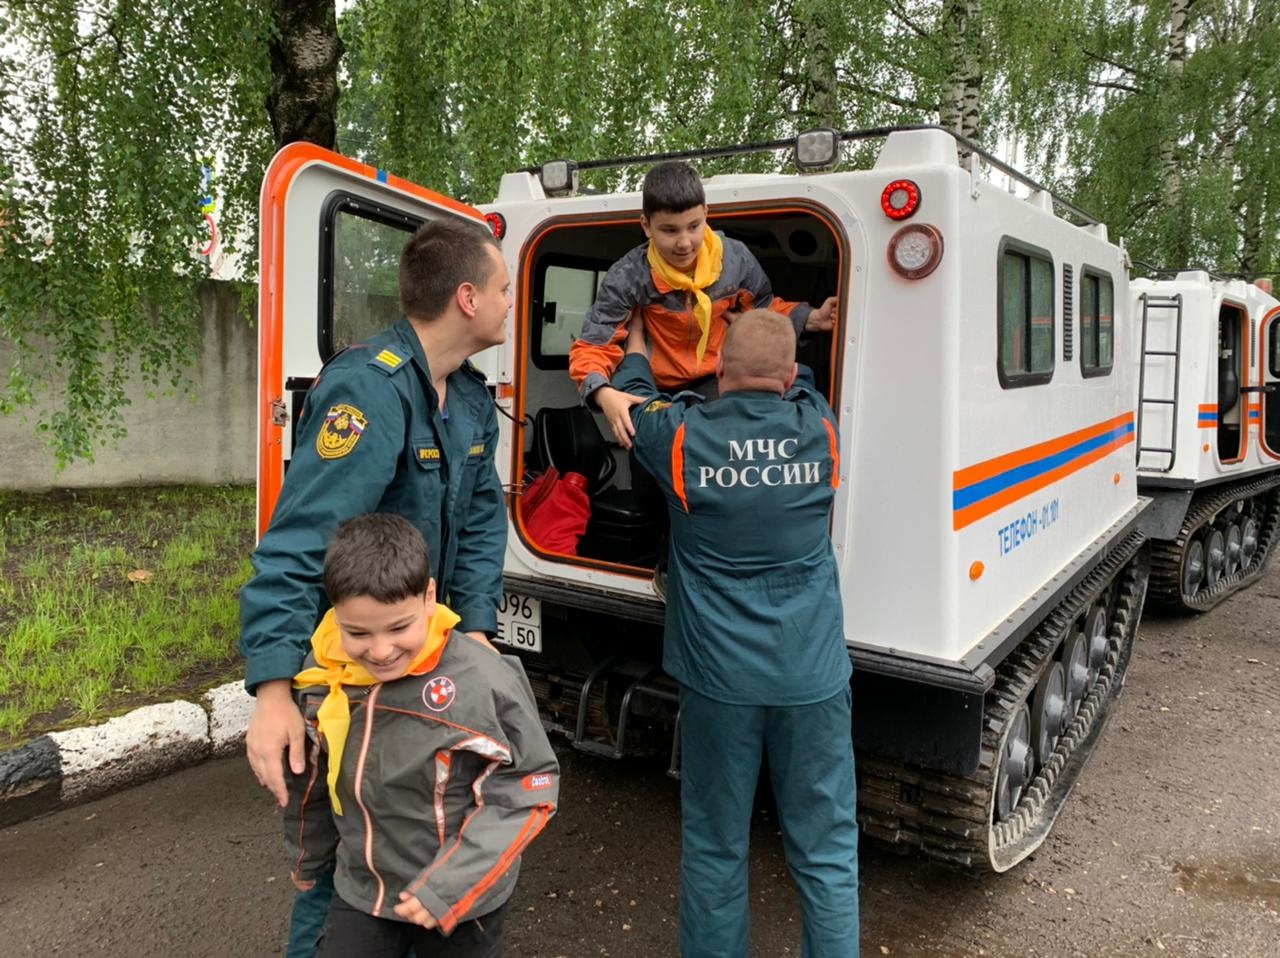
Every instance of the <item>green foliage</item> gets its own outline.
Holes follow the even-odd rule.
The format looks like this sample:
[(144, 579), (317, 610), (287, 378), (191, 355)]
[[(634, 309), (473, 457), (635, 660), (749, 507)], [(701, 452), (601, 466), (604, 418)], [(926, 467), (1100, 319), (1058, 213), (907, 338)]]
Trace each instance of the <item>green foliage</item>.
[(219, 227), (228, 252), (254, 231), (259, 177), (270, 145), (263, 103), (267, 72), (264, 0), (150, 0), (134, 4), (116, 0), (15, 0), (0, 21), (0, 127), (8, 145), (0, 162), (0, 329), (16, 347), (0, 397), (0, 414), (9, 414), (51, 391), (53, 403), (39, 424), (62, 465), (75, 458), (92, 459), (94, 448), (125, 433), (125, 382), (135, 372), (155, 387), (178, 388), (196, 349), (197, 285), (209, 269), (195, 254), (206, 233), (200, 212), (204, 164), (213, 156), (222, 206)]
[(1001, 58), (1001, 64), (1022, 63), (1028, 82), (1007, 88), (995, 101), (1006, 111), (1008, 133), (1026, 142), (1044, 174), (1108, 224), (1114, 237), (1123, 237), (1135, 258), (1163, 266), (1201, 266), (1228, 273), (1255, 275), (1280, 268), (1280, 154), (1268, 129), (1275, 123), (1280, 73), (1275, 54), (1280, 37), (1280, 7), (1266, 0), (1197, 0), (1189, 5), (1184, 61), (1171, 56), (1173, 1), (1131, 3), (1118, 0), (1032, 0), (1009, 2), (1037, 14), (1041, 35), (1058, 38), (1046, 46), (1025, 30), (1010, 51), (1023, 50), (1021, 59)]

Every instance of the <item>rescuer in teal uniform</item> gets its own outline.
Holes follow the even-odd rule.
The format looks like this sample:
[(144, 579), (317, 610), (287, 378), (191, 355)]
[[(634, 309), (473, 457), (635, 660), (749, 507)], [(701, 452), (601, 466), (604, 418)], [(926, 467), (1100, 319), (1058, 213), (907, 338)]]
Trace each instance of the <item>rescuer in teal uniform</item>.
[[(485, 640), (496, 631), (507, 529), (503, 489), (493, 461), (499, 433), (494, 407), (482, 376), (467, 357), (504, 341), (511, 302), (509, 274), (496, 241), (484, 228), (447, 216), (424, 224), (405, 246), (400, 263), (400, 297), (404, 316), (396, 326), (341, 353), (326, 365), (309, 392), (298, 423), (293, 457), (268, 529), (252, 558), (257, 573), (241, 591), (241, 651), (246, 663), (246, 688), (258, 698), (246, 737), (246, 752), (257, 779), (285, 806), (284, 759), (297, 775), (304, 769), (304, 724), (291, 695), (291, 678), (302, 666), (311, 634), (327, 608), (322, 583), (323, 557), (328, 540), (342, 520), (367, 512), (396, 512), (415, 524), (428, 542), (439, 596), (462, 618), (457, 628)], [(289, 958), (312, 954), (332, 889), (331, 881), (298, 898), (290, 941)]]
[(663, 668), (681, 683), (682, 829), (681, 947), (685, 958), (747, 958), (749, 934), (747, 867), (751, 810), (762, 758), (766, 754), (788, 861), (802, 903), (804, 958), (855, 958), (859, 953), (856, 792), (851, 734), (850, 662), (844, 641), (842, 603), (828, 526), (839, 472), (836, 418), (807, 373), (797, 382), (794, 329), (787, 318), (764, 309), (744, 313), (730, 325), (717, 369), (720, 397), (706, 403), (693, 394), (657, 395), (645, 353), (643, 324), (633, 323), (626, 356), (613, 381), (618, 390), (652, 398), (632, 408), (637, 458), (664, 489), (672, 520)]

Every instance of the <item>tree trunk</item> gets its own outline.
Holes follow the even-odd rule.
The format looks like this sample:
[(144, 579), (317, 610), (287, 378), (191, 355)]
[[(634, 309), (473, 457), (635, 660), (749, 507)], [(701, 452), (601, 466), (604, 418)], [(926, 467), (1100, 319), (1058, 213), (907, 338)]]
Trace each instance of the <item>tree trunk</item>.
[(843, 115), (839, 104), (835, 53), (828, 28), (828, 18), (833, 15), (831, 6), (824, 2), (797, 4), (795, 12), (797, 41), (804, 67), (803, 80), (798, 111), (802, 126), (842, 128)]
[(948, 75), (940, 108), (940, 125), (978, 143), (981, 132), (981, 111), (980, 100), (983, 77), (981, 53), (982, 27), (980, 0), (946, 0), (942, 15), (942, 26), (949, 46)]
[(293, 141), (308, 141), (329, 149), (335, 147), (338, 92), (337, 71), (343, 48), (337, 30), (334, 0), (274, 0), (273, 9), (277, 34), (270, 47), (273, 78), (267, 101), (277, 150)]
[(1187, 56), (1188, 25), (1190, 9), (1193, 0), (1172, 0), (1166, 62), (1166, 71), (1168, 88), (1165, 100), (1167, 105), (1162, 118), (1166, 126), (1160, 145), (1160, 163), (1163, 194), (1164, 216), (1169, 242), (1168, 248), (1174, 257), (1173, 265), (1186, 266), (1189, 255), (1188, 225), (1182, 215), (1184, 181), (1180, 153), (1177, 146), (1178, 132), (1176, 110), (1181, 98), (1179, 94)]

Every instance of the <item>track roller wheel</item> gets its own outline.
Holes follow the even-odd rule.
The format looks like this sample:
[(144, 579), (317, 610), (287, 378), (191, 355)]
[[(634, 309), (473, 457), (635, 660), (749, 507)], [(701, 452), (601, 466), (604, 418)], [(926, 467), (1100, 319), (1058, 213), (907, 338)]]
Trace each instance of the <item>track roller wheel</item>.
[(1239, 523), (1233, 521), (1228, 526), (1225, 533), (1225, 543), (1226, 555), (1224, 573), (1229, 576), (1235, 574), (1242, 566), (1242, 530)]
[(1205, 587), (1212, 590), (1219, 582), (1225, 573), (1226, 559), (1226, 547), (1225, 538), (1222, 532), (1214, 527), (1207, 531), (1205, 539), (1206, 563)]
[(1024, 786), (1031, 780), (1035, 765), (1035, 756), (1031, 741), (1031, 718), (1029, 706), (1024, 702), (1011, 714), (1006, 730), (1001, 752), (996, 794), (995, 813), (997, 821), (1004, 821), (1009, 818), (1021, 798)]
[(1039, 766), (1048, 761), (1067, 723), (1068, 718), (1066, 695), (1066, 673), (1061, 661), (1055, 661), (1038, 682), (1031, 702), (1032, 734), (1036, 761)]

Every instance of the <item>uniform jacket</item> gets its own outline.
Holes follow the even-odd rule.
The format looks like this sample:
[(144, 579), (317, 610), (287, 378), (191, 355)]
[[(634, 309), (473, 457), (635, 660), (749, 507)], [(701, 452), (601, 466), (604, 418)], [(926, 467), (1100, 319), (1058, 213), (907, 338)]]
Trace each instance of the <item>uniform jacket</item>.
[(768, 278), (749, 249), (742, 242), (723, 236), (723, 263), (720, 277), (705, 290), (713, 305), (709, 341), (700, 363), (695, 353), (701, 334), (693, 312), (694, 298), (691, 292), (674, 289), (655, 275), (647, 260), (648, 242), (633, 249), (611, 266), (585, 319), (581, 335), (569, 351), (570, 375), (578, 384), (584, 398), (609, 381), (623, 358), (627, 329), (626, 319), (634, 308), (641, 309), (651, 352), (651, 369), (658, 386), (671, 391), (714, 373), (727, 327), (723, 317), (726, 310), (741, 311), (753, 308), (769, 308), (789, 316), (800, 333), (812, 309), (808, 304), (787, 302), (773, 296)]
[(839, 476), (836, 418), (805, 369), (787, 396), (755, 391), (732, 391), (704, 404), (697, 395), (658, 396), (645, 357), (629, 353), (619, 369), (614, 385), (625, 392), (656, 397), (632, 408), (637, 458), (665, 491), (671, 518), (670, 559), (663, 667), (682, 684), (707, 697), (734, 705), (799, 706), (824, 700), (842, 690), (852, 671), (844, 640), (841, 593), (828, 529)]
[(291, 798), (284, 815), (286, 844), (293, 868), (301, 879), (315, 879), (336, 856), (335, 889), (351, 906), (378, 917), (399, 920), (393, 910), (402, 891), (414, 893), (448, 935), (461, 922), (488, 914), (509, 899), (517, 880), (521, 853), (556, 811), (560, 768), (540, 722), (530, 685), (517, 658), (497, 654), (457, 631), (452, 632), (433, 671), (380, 684), (347, 687), (351, 716), (337, 787), (344, 815), (332, 816), (327, 785), (327, 752), (315, 724), (316, 711), (329, 690), (321, 686), (298, 692), (311, 740), (306, 771), (300, 775), (286, 774)]
[(323, 553), (333, 532), (342, 520), (371, 511), (400, 513), (416, 525), (428, 542), (438, 593), (461, 617), (460, 630), (495, 632), (507, 531), (503, 490), (493, 461), (499, 433), (496, 415), (482, 375), (467, 363), (448, 378), (447, 421), (442, 417), (424, 353), (409, 320), (402, 318), (396, 326), (339, 354), (323, 370), (307, 396), (298, 424), (294, 452), (271, 523), (252, 558), (256, 574), (241, 591), (241, 651), (246, 661), (246, 687), (251, 691), (264, 680), (293, 677), (304, 659), (308, 639), (327, 607), (322, 588)]

